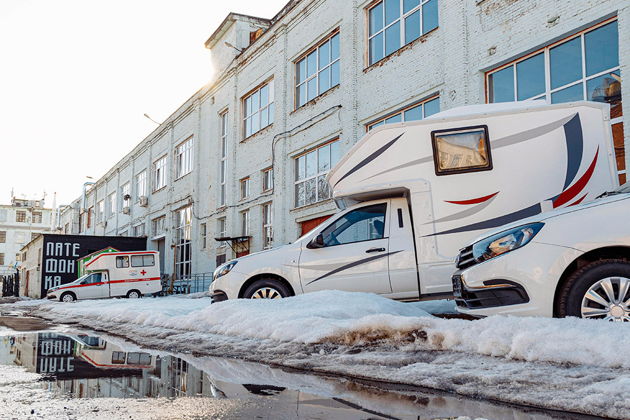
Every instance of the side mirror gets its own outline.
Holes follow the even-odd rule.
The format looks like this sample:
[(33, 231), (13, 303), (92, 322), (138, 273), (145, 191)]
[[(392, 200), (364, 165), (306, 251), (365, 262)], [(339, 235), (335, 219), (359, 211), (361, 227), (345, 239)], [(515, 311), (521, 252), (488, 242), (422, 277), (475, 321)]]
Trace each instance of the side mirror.
[(324, 247), (324, 244), (323, 235), (320, 233), (309, 242), (306, 247), (309, 249), (315, 249)]

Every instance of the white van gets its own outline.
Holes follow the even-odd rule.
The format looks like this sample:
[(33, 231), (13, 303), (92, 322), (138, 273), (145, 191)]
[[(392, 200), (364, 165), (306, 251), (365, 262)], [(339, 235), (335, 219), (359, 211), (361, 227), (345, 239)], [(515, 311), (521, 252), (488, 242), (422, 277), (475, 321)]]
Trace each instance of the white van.
[(137, 251), (133, 252), (113, 252), (97, 254), (85, 263), (86, 274), (73, 282), (48, 289), (47, 298), (53, 300), (58, 300), (66, 302), (71, 302), (78, 299), (88, 299), (118, 297), (138, 298), (145, 294), (157, 293), (162, 290), (160, 278), (159, 255), (158, 251)]
[(233, 260), (217, 268), (211, 288), (214, 301), (237, 298), (274, 298), (326, 289), (371, 292), (400, 300), (426, 299), (451, 294), (455, 258), (463, 245), (486, 230), (551, 209), (572, 206), (618, 186), (610, 124), (608, 104), (585, 102), (551, 105), (534, 102), (480, 105), (446, 111), (421, 121), (382, 126), (366, 134), (329, 173), (328, 181), (340, 212), (292, 244)]

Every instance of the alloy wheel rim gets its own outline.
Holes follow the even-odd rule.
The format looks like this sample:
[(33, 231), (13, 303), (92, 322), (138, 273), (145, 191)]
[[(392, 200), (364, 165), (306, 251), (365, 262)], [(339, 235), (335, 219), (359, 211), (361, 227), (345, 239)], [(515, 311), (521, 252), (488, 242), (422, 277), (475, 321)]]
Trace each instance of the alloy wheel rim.
[(630, 322), (630, 279), (623, 277), (607, 277), (593, 284), (586, 292), (582, 300), (581, 309), (581, 314), (583, 318), (598, 319), (614, 322)]
[(63, 297), (63, 301), (66, 302), (72, 302), (74, 300), (71, 295), (66, 295)]
[(129, 298), (138, 298), (139, 296), (137, 292), (130, 292), (129, 294)]
[(277, 299), (282, 298), (282, 297), (279, 292), (275, 289), (270, 287), (264, 287), (256, 290), (253, 294), (251, 298), (254, 299)]

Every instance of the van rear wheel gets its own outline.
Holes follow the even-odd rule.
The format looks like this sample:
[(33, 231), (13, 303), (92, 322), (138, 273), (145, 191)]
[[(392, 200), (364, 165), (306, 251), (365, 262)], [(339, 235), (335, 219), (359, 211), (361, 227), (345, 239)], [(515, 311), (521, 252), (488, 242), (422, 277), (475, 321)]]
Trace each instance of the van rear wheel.
[(139, 298), (142, 296), (140, 292), (137, 290), (132, 290), (127, 293), (127, 298), (129, 298), (134, 299)]
[(264, 278), (255, 281), (247, 288), (243, 294), (243, 298), (254, 299), (278, 299), (290, 296), (290, 293), (286, 286), (276, 279), (270, 278)]
[(63, 302), (72, 302), (76, 300), (76, 296), (72, 293), (71, 292), (67, 292), (63, 294), (62, 295), (60, 299)]
[(613, 322), (630, 322), (630, 262), (620, 259), (606, 259), (593, 262), (574, 272), (568, 279), (560, 295), (558, 313), (561, 317), (572, 316), (593, 319), (600, 319)]

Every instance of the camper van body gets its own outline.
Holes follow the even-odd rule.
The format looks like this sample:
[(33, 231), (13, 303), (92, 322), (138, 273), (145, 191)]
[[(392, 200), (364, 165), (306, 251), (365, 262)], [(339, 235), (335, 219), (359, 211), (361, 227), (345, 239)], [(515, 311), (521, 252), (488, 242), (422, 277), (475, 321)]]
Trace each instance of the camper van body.
[(403, 300), (426, 298), (452, 293), (451, 277), (456, 256), (463, 245), (486, 230), (551, 209), (570, 206), (593, 199), (599, 194), (618, 186), (607, 104), (589, 102), (549, 105), (530, 102), (475, 106), (447, 111), (421, 121), (388, 125), (372, 130), (349, 151), (327, 176), (333, 197), (342, 211), (291, 245), (237, 259), (217, 268), (212, 288), (216, 300), (249, 296), (246, 292), (256, 280), (275, 279), (293, 294), (325, 289), (372, 292)]
[(55, 287), (48, 290), (47, 298), (52, 300), (71, 301), (79, 299), (88, 299), (118, 297), (139, 297), (146, 294), (156, 293), (162, 290), (160, 278), (159, 255), (158, 251), (137, 251), (135, 252), (109, 252), (96, 255), (85, 263), (86, 274), (71, 283)]

